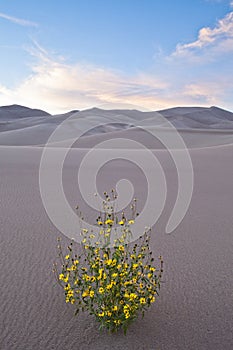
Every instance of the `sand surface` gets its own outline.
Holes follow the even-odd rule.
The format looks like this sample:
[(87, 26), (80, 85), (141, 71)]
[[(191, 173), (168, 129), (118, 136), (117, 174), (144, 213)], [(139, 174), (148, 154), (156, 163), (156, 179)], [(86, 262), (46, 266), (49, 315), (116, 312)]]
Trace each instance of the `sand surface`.
[[(188, 128), (189, 120), (185, 120), (186, 128), (181, 133), (190, 143), (190, 153), (194, 170), (194, 191), (189, 209), (182, 222), (172, 234), (165, 234), (165, 227), (177, 196), (177, 173), (169, 154), (157, 142), (153, 142), (137, 129), (119, 125), (98, 129), (82, 139), (70, 152), (64, 167), (64, 191), (72, 208), (81, 201), (77, 180), (77, 171), (83, 157), (95, 143), (118, 134), (145, 141), (159, 160), (165, 172), (168, 186), (168, 192), (165, 207), (153, 230), (151, 244), (155, 256), (163, 255), (165, 263), (165, 271), (159, 299), (146, 314), (131, 325), (126, 336), (121, 333), (110, 335), (105, 332), (99, 333), (95, 320), (86, 314), (74, 315), (74, 306), (65, 304), (62, 290), (54, 282), (52, 267), (56, 254), (57, 235), (61, 236), (65, 246), (69, 243), (68, 239), (57, 230), (48, 217), (42, 203), (39, 185), (39, 166), (44, 144), (54, 128), (63, 120), (64, 116), (36, 116), (7, 121), (10, 130), (0, 129), (0, 245), (1, 249), (0, 294), (0, 350), (51, 350), (92, 349), (161, 350), (206, 349), (229, 350), (233, 348), (233, 217), (232, 213), (233, 201), (233, 133), (225, 122), (227, 118), (231, 122), (229, 114), (222, 122), (226, 126), (221, 128), (221, 117), (215, 130), (215, 118), (208, 117), (209, 128), (198, 130), (192, 127)], [(114, 187), (115, 182), (123, 177), (131, 180), (135, 187), (136, 196), (143, 201), (146, 187), (143, 175), (135, 170), (135, 166), (130, 162), (115, 160), (104, 166), (97, 182), (100, 190)], [(175, 115), (190, 114), (201, 113), (198, 108), (193, 111), (168, 111), (176, 121)], [(128, 111), (130, 126), (134, 114), (140, 125), (141, 112)], [(114, 120), (114, 111), (103, 113), (108, 121), (110, 117)], [(85, 118), (75, 126), (82, 129)], [(101, 111), (97, 110), (95, 115), (97, 119)], [(155, 128), (156, 121), (148, 123)], [(91, 212), (85, 207), (87, 214)], [(102, 152), (112, 152), (106, 149)]]

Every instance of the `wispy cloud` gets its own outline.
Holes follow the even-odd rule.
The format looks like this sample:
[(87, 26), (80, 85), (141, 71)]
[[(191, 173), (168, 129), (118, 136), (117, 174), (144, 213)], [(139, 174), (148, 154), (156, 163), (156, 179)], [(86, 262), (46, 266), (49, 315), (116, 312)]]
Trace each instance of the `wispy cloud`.
[(38, 25), (37, 23), (27, 20), (20, 18), (14, 17), (0, 12), (0, 18), (6, 19), (7, 20), (13, 23), (23, 26), (33, 27), (37, 27)]
[(70, 109), (79, 109), (111, 103), (116, 105), (122, 103), (147, 107), (161, 108), (160, 94), (168, 87), (168, 83), (162, 79), (155, 77), (153, 78), (150, 74), (142, 73), (129, 77), (120, 71), (108, 69), (90, 64), (68, 64), (56, 58), (50, 56), (48, 52), (36, 43), (36, 45), (30, 52), (36, 59), (36, 63), (31, 67), (32, 72), (16, 89), (8, 89), (2, 86), (0, 89), (0, 105), (4, 101), (12, 100), (18, 103), (39, 107), (53, 111), (59, 112), (66, 111)]
[(188, 83), (184, 86), (183, 91), (183, 95), (197, 103), (202, 103), (211, 106), (216, 105), (214, 106), (221, 105), (225, 102), (225, 98), (227, 98), (226, 91), (231, 91), (228, 89), (233, 89), (230, 79), (228, 80), (217, 81), (213, 79), (210, 79), (205, 81), (205, 80), (193, 83)]
[(206, 77), (198, 76), (194, 79), (187, 78), (187, 67), (183, 66), (183, 71), (182, 75), (175, 71), (171, 74), (171, 65), (170, 68), (170, 73), (162, 71), (160, 75), (152, 72), (140, 72), (130, 77), (123, 72), (89, 64), (69, 64), (64, 61), (51, 56), (46, 50), (37, 44), (31, 52), (37, 60), (32, 67), (32, 72), (24, 81), (15, 88), (10, 89), (0, 85), (0, 105), (7, 104), (16, 103), (32, 107), (41, 108), (53, 113), (60, 113), (73, 109), (82, 109), (109, 104), (116, 106), (121, 105), (141, 106), (150, 110), (156, 110), (169, 107), (181, 105), (200, 105), (204, 106), (211, 105), (218, 105), (227, 108), (233, 107), (231, 101), (231, 97), (233, 93), (233, 86), (230, 76), (224, 78), (220, 73), (214, 77), (206, 79)]
[[(233, 10), (220, 19), (214, 27), (201, 27), (195, 40), (185, 43), (179, 43), (167, 58), (161, 48), (154, 57), (155, 67), (129, 75), (125, 72), (89, 63), (78, 62), (70, 64), (62, 57), (56, 57), (31, 38), (33, 45), (28, 51), (30, 63), (34, 58), (34, 63), (29, 65), (30, 73), (13, 88), (0, 83), (0, 105), (16, 103), (32, 107), (45, 109), (52, 113), (63, 112), (72, 109), (81, 109), (109, 104), (116, 105), (135, 105), (154, 110), (181, 105), (217, 105), (233, 110), (233, 69), (232, 65), (233, 45)], [(38, 23), (0, 13), (0, 18), (8, 20), (19, 25), (36, 27)], [(229, 5), (233, 6), (233, 0), (229, 0)]]
[(173, 51), (172, 57), (182, 57), (194, 59), (202, 56), (204, 60), (209, 59), (212, 53), (215, 55), (228, 52), (233, 52), (233, 12), (230, 12), (223, 18), (219, 20), (214, 28), (206, 27), (201, 28), (199, 31), (197, 40), (189, 43), (183, 44), (178, 44), (174, 53)]

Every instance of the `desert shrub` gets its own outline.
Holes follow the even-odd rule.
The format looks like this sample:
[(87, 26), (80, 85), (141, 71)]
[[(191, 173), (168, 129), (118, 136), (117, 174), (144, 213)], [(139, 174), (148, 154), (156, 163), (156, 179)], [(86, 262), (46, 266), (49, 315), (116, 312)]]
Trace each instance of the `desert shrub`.
[[(150, 229), (146, 229), (140, 238), (134, 243), (129, 243), (132, 238), (131, 228), (137, 215), (136, 210), (136, 199), (131, 206), (131, 214), (129, 218), (122, 212), (119, 218), (110, 202), (110, 197), (106, 192), (103, 208), (97, 220), (95, 233), (83, 227), (80, 233), (82, 237), (81, 251), (77, 252), (72, 241), (68, 247), (65, 255), (59, 238), (58, 241), (58, 254), (60, 262), (54, 264), (54, 271), (57, 281), (64, 291), (66, 303), (72, 303), (76, 309), (75, 315), (81, 310), (86, 311), (93, 315), (100, 324), (100, 329), (106, 328), (112, 332), (122, 329), (126, 332), (129, 325), (140, 313), (144, 313), (155, 301), (158, 295), (163, 269), (163, 261), (160, 255), (160, 265), (157, 270), (150, 248)], [(116, 197), (114, 191), (112, 191), (114, 200)]]

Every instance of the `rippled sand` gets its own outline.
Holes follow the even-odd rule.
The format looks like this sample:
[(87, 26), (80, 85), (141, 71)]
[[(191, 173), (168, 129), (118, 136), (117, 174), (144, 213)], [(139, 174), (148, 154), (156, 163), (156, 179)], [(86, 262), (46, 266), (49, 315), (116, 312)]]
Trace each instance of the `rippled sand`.
[[(194, 191), (189, 209), (180, 225), (170, 234), (165, 234), (165, 228), (177, 195), (177, 171), (167, 150), (147, 132), (138, 128), (141, 124), (158, 129), (158, 121), (152, 114), (145, 120), (141, 112), (131, 111), (121, 112), (123, 118), (130, 127), (121, 124), (113, 125), (117, 111), (108, 111), (94, 110), (80, 113), (77, 121), (67, 125), (67, 135), (74, 138), (75, 127), (78, 133), (86, 129), (90, 115), (98, 124), (98, 119), (104, 116), (110, 125), (90, 131), (77, 142), (69, 153), (64, 166), (64, 190), (71, 208), (82, 201), (77, 181), (77, 174), (80, 163), (91, 147), (102, 141), (116, 137), (124, 137), (142, 142), (150, 149), (160, 162), (166, 176), (168, 190), (165, 208), (154, 227), (151, 243), (155, 256), (160, 254), (164, 256), (165, 270), (160, 296), (157, 301), (145, 315), (144, 319), (139, 318), (129, 329), (126, 337), (121, 333), (113, 335), (98, 332), (98, 326), (92, 318), (85, 313), (75, 317), (72, 305), (65, 305), (62, 290), (53, 282), (52, 265), (56, 255), (56, 239), (59, 234), (66, 245), (70, 241), (57, 230), (48, 217), (42, 203), (39, 185), (39, 167), (43, 146), (52, 132), (66, 116), (39, 116), (15, 119), (9, 118), (0, 127), (0, 214), (1, 276), (0, 293), (1, 297), (0, 310), (0, 349), (5, 350), (20, 350), (121, 349), (169, 350), (182, 349), (233, 349), (232, 302), (233, 278), (232, 274), (233, 222), (232, 210), (233, 202), (233, 132), (226, 121), (231, 119), (229, 114), (223, 121), (225, 127), (221, 129), (221, 111), (217, 127), (215, 117), (208, 116), (209, 127), (201, 128), (194, 127), (194, 122), (183, 121), (181, 134), (189, 147), (194, 171)], [(120, 159), (107, 163), (96, 180), (100, 190), (112, 188), (119, 179), (126, 178), (132, 181), (138, 198), (143, 202), (146, 198), (146, 179), (142, 172), (131, 162)], [(61, 138), (58, 142), (49, 144), (55, 151), (67, 145), (66, 140)], [(182, 119), (182, 111), (170, 111), (174, 120)], [(194, 114), (202, 111), (188, 109), (193, 116), (190, 120), (198, 121)], [(87, 216), (92, 214), (88, 206), (82, 205)], [(112, 152), (104, 146), (101, 152)]]

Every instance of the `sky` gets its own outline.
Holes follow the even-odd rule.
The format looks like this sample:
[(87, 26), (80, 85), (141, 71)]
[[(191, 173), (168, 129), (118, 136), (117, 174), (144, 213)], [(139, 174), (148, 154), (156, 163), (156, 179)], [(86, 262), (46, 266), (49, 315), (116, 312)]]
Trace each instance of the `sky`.
[(233, 111), (233, 0), (87, 0), (51, 1), (45, 0), (36, 1), (26, 0), (0, 0), (0, 105), (18, 104), (34, 108), (40, 108), (53, 114), (66, 112), (70, 110), (97, 107), (111, 108), (124, 107), (151, 110), (158, 110), (178, 106), (216, 106)]

